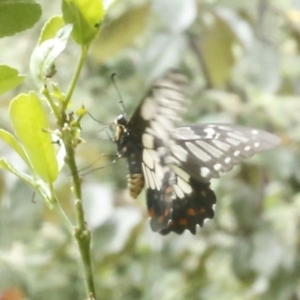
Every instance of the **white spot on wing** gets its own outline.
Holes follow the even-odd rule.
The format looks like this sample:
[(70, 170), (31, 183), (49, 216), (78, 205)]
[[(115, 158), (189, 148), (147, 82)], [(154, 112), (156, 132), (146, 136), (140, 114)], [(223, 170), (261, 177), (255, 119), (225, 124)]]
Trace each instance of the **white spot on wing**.
[(231, 162), (231, 158), (230, 157), (226, 157), (225, 159), (225, 163), (229, 164)]
[(154, 190), (155, 188), (155, 183), (153, 177), (153, 175), (150, 169), (145, 166), (146, 173), (147, 175), (150, 188)]
[(142, 163), (142, 167), (145, 180), (145, 185), (148, 189), (150, 187), (148, 178), (146, 168), (147, 167), (143, 164), (145, 163)]
[(171, 165), (171, 169), (180, 177), (187, 182), (189, 182), (190, 176), (190, 175), (180, 168), (174, 165)]
[(205, 128), (204, 131), (208, 136), (205, 138), (212, 138), (214, 135), (216, 133), (214, 129), (209, 127), (210, 128)]
[(234, 156), (237, 156), (235, 157), (239, 156), (240, 152), (241, 151), (237, 150), (234, 152)]
[(228, 136), (233, 138), (237, 140), (245, 143), (248, 142), (249, 139), (246, 137), (237, 133), (233, 132), (228, 132), (227, 134)]
[(172, 154), (178, 158), (180, 160), (184, 162), (187, 161), (188, 151), (187, 151), (182, 147), (178, 145), (174, 144), (171, 147)]
[(156, 151), (151, 149), (144, 149), (143, 152), (143, 160), (149, 168), (153, 169), (154, 167), (154, 163), (158, 161), (159, 159), (159, 158)]
[(218, 128), (222, 130), (230, 131), (233, 130), (229, 127), (221, 125), (222, 126), (217, 126)]
[(170, 97), (169, 98), (165, 97), (157, 97), (158, 100), (163, 106), (168, 107), (169, 107), (174, 110), (179, 111), (183, 110), (182, 104), (178, 101), (183, 100), (183, 98), (179, 99), (175, 99)]
[(156, 117), (156, 121), (160, 124), (164, 131), (165, 130), (166, 130), (173, 127), (173, 123), (172, 120), (169, 119), (169, 115), (167, 115), (167, 117), (164, 115), (160, 115)]
[(176, 111), (173, 110), (167, 107), (159, 106), (158, 108), (158, 112), (162, 115), (167, 115), (169, 119), (175, 119), (177, 115)]
[(186, 145), (189, 150), (199, 159), (202, 161), (206, 162), (210, 160), (211, 160), (211, 156), (209, 155), (200, 148), (195, 145), (191, 142), (186, 142)]
[(255, 142), (257, 143), (254, 143), (254, 147), (257, 147), (255, 148), (259, 147), (260, 143), (259, 142)]
[(194, 133), (194, 131), (189, 127), (180, 127), (178, 128), (177, 128), (172, 131), (172, 135), (175, 139), (186, 140), (200, 139), (202, 137)]
[(170, 159), (169, 164), (173, 164), (180, 165), (181, 163), (178, 159), (173, 156), (170, 156)]
[(182, 198), (186, 197), (185, 196), (182, 190), (175, 184), (174, 186), (173, 184), (173, 189), (178, 198), (182, 199)]
[(258, 133), (258, 131), (254, 129), (250, 132), (254, 135), (257, 135)]
[(168, 140), (168, 133), (166, 129), (164, 128), (163, 127), (160, 123), (154, 120), (153, 119), (150, 123), (150, 125), (153, 130), (155, 135), (163, 140)]
[(228, 151), (230, 148), (231, 147), (227, 144), (219, 140), (217, 140), (213, 139), (212, 142), (215, 146), (224, 151)]
[(226, 138), (226, 141), (230, 144), (236, 146), (237, 146), (241, 143), (240, 142), (234, 139), (230, 138)]
[(217, 158), (220, 158), (223, 154), (223, 152), (222, 152), (218, 149), (206, 142), (201, 140), (195, 142), (197, 143), (197, 144), (202, 147), (202, 149), (208, 152), (213, 156)]
[(207, 167), (202, 167), (201, 166), (200, 171), (202, 177), (207, 177), (209, 175), (210, 171)]
[(192, 192), (192, 188), (191, 187), (188, 183), (178, 176), (177, 179), (177, 184), (182, 191), (186, 194), (190, 194)]
[(214, 168), (216, 171), (220, 171), (222, 169), (222, 165), (220, 163), (216, 163), (214, 166)]
[(152, 169), (153, 169), (154, 165), (154, 162), (152, 157), (147, 149), (144, 149), (143, 152), (143, 161), (147, 166), (148, 167)]
[(249, 151), (251, 148), (249, 145), (247, 146), (245, 146), (244, 150), (247, 151)]
[(151, 135), (147, 133), (146, 133), (142, 135), (142, 142), (144, 147), (149, 149), (153, 149), (154, 147), (154, 137)]
[(141, 115), (145, 120), (149, 120), (153, 118), (155, 116), (156, 112), (156, 103), (154, 99), (150, 97), (147, 97), (142, 105), (141, 110)]
[(155, 184), (157, 190), (160, 190), (161, 188), (161, 180), (158, 178), (156, 170), (155, 173), (152, 173)]

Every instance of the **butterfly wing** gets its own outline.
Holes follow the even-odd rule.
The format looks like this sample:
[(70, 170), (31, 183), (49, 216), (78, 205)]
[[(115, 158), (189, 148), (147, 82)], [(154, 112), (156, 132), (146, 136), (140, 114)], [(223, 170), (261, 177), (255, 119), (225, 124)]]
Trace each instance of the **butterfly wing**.
[(170, 179), (172, 172), (169, 166), (170, 154), (170, 146), (172, 142), (171, 136), (171, 132), (174, 127), (174, 121), (178, 120), (181, 113), (186, 105), (187, 100), (184, 95), (184, 89), (187, 82), (186, 78), (182, 74), (174, 72), (169, 72), (161, 79), (156, 82), (149, 93), (141, 103), (128, 123), (128, 132), (133, 136), (141, 137), (142, 151), (142, 170), (145, 182), (147, 203), (149, 215), (151, 219), (151, 227), (155, 232), (166, 227), (171, 217), (172, 193), (172, 188), (170, 183)]
[(175, 143), (171, 149), (172, 159), (175, 165), (179, 166), (184, 170), (192, 177), (203, 182), (207, 182), (213, 178), (218, 178), (222, 172), (228, 172), (243, 159), (252, 156), (257, 153), (267, 150), (279, 144), (280, 140), (279, 138), (267, 132), (252, 128), (228, 124), (205, 124), (201, 125), (195, 125), (176, 128), (172, 133), (172, 137)]
[(169, 142), (170, 136), (170, 131), (175, 128), (174, 121), (180, 120), (180, 115), (185, 109), (187, 100), (184, 94), (184, 92), (187, 82), (186, 78), (183, 74), (173, 71), (169, 71), (165, 76), (154, 83), (150, 91), (144, 99), (143, 99), (133, 115), (128, 124), (128, 127), (133, 133), (142, 135), (145, 131), (154, 136), (163, 140), (165, 145)]
[(217, 202), (214, 192), (209, 188), (209, 181), (213, 178), (219, 177), (220, 173), (229, 171), (244, 158), (249, 157), (257, 153), (271, 148), (279, 144), (280, 141), (278, 137), (260, 130), (240, 126), (224, 124), (208, 124), (206, 125), (197, 125), (180, 127), (173, 130), (172, 135), (174, 143), (171, 147), (172, 162), (171, 167), (175, 179), (173, 184), (174, 198), (172, 206), (172, 213), (171, 220), (166, 227), (159, 232), (162, 234), (167, 234), (172, 231), (181, 234), (186, 228), (195, 234), (197, 224), (202, 226), (205, 219), (214, 217), (213, 205)]
[(206, 182), (201, 182), (191, 178), (186, 182), (179, 176), (175, 174), (175, 182), (173, 186), (174, 193), (172, 205), (172, 211), (171, 218), (166, 227), (160, 230), (160, 234), (165, 235), (173, 231), (179, 234), (183, 233), (186, 229), (195, 235), (197, 223), (198, 224), (203, 227), (204, 219), (213, 219), (214, 215), (213, 205), (216, 203), (216, 197), (214, 193), (210, 188), (210, 184)]

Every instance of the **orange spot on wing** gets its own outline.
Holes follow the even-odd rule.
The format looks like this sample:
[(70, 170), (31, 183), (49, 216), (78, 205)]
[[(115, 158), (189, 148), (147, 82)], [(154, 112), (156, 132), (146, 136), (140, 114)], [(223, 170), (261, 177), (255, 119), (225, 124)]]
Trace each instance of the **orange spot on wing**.
[(200, 214), (205, 214), (206, 213), (206, 209), (205, 208), (201, 208), (199, 211)]
[(153, 218), (154, 216), (154, 212), (152, 208), (148, 209), (148, 214), (150, 218)]
[(180, 225), (186, 226), (188, 223), (187, 219), (180, 219), (179, 222)]
[(195, 216), (196, 215), (196, 211), (194, 209), (190, 208), (187, 210), (187, 214), (190, 216)]
[(159, 224), (160, 223), (163, 223), (164, 219), (164, 216), (160, 216), (158, 219)]

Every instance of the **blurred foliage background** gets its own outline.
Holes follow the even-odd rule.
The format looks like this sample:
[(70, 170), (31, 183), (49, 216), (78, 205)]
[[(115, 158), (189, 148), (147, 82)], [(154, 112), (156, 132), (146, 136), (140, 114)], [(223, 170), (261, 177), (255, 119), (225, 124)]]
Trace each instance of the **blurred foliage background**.
[[(231, 122), (267, 130), (281, 137), (282, 143), (278, 148), (250, 159), (212, 183), (218, 199), (215, 218), (209, 221), (194, 236), (187, 232), (180, 236), (173, 234), (163, 237), (149, 229), (144, 194), (133, 202), (126, 189), (127, 162), (121, 160), (110, 166), (83, 176), (83, 188), (87, 222), (93, 233), (92, 252), (98, 299), (159, 299), (163, 300), (202, 299), (238, 300), (243, 299), (300, 299), (300, 80), (300, 0), (254, 0), (250, 1), (228, 0), (133, 0), (129, 1), (117, 1), (110, 7), (98, 39), (94, 43), (85, 65), (70, 109), (76, 109), (83, 103), (96, 119), (104, 123), (111, 123), (121, 111), (118, 105), (119, 98), (110, 78), (112, 73), (117, 72), (117, 83), (129, 116), (134, 111), (153, 79), (170, 67), (181, 69), (190, 79), (189, 93), (191, 101), (184, 119), (185, 123), (218, 122)], [(7, 173), (0, 172), (0, 300), (42, 299), (84, 299), (84, 288), (77, 247), (58, 216), (47, 208), (41, 199), (15, 177)], [(13, 66), (25, 74), (29, 74), (29, 58), (36, 44), (43, 23), (52, 16), (60, 13), (60, 2), (41, 0), (43, 17), (35, 27), (25, 32), (0, 40), (1, 53), (0, 62)], [(93, 165), (82, 174), (109, 163), (110, 159), (102, 153), (116, 153), (116, 149), (99, 123), (87, 116), (82, 122), (84, 143), (78, 147), (78, 161), (81, 167)], [(72, 40), (56, 63), (57, 73), (55, 79), (64, 90), (68, 87), (79, 51)], [(0, 128), (10, 129), (7, 110), (11, 98), (19, 92), (35, 88), (29, 75), (24, 84), (11, 93), (1, 96)], [(69, 215), (74, 217), (73, 204), (69, 189), (69, 178), (66, 171), (56, 184), (60, 201)], [(18, 168), (25, 168), (9, 149), (0, 143), (0, 155), (14, 162)]]

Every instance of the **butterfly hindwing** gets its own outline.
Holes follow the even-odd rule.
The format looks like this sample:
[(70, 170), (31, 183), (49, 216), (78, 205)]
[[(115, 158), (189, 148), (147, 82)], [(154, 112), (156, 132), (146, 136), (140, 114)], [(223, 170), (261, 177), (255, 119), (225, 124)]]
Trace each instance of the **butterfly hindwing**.
[[(161, 139), (159, 139), (149, 133), (145, 133), (142, 138), (143, 142), (142, 168), (145, 181), (147, 205), (150, 218), (151, 218), (151, 226), (154, 231), (158, 231), (166, 226), (170, 218), (171, 198), (169, 181), (170, 177), (170, 170), (167, 162), (168, 152)], [(148, 143), (151, 137), (152, 142)]]
[(190, 187), (190, 191), (186, 191), (186, 188), (182, 188), (183, 183), (179, 180), (185, 180), (176, 175), (176, 182), (173, 186), (175, 197), (172, 203), (172, 212), (171, 219), (166, 228), (160, 230), (160, 233), (164, 235), (169, 233), (173, 231), (179, 234), (183, 233), (186, 229), (195, 234), (197, 225), (203, 226), (204, 220), (213, 218), (214, 214), (213, 206), (216, 202), (216, 197), (214, 193), (210, 188), (210, 184), (205, 182), (201, 182), (191, 178), (185, 183)]

